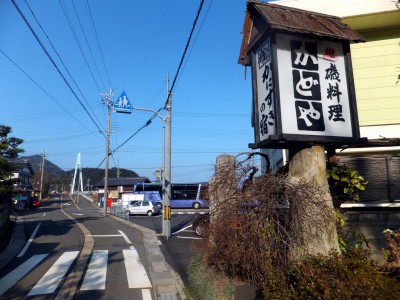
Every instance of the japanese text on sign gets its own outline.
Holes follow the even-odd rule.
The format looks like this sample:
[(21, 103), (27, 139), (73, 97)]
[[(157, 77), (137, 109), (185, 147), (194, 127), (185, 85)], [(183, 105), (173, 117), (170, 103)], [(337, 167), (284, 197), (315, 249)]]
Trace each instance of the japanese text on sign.
[(352, 136), (351, 114), (345, 69), (345, 62), (343, 54), (343, 47), (341, 43), (329, 41), (310, 39), (282, 34), (277, 38), (280, 97), (281, 110), (285, 113), (282, 123), (283, 132), (290, 134), (324, 135), (329, 136)]
[(264, 140), (270, 135), (275, 133), (275, 125), (274, 94), (271, 53), (270, 39), (268, 39), (258, 50), (255, 57), (256, 61), (257, 91), (258, 107), (258, 120), (256, 126), (258, 126), (259, 137), (260, 141)]

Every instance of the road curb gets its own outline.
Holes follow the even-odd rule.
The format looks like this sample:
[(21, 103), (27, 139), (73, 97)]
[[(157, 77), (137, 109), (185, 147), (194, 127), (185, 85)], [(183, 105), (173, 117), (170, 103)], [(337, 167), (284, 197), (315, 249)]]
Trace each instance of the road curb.
[(58, 300), (67, 299), (73, 299), (75, 294), (78, 287), (79, 282), (82, 277), (90, 256), (93, 250), (94, 246), (94, 240), (91, 234), (87, 228), (83, 224), (79, 222), (64, 211), (61, 206), (61, 212), (74, 222), (80, 229), (84, 237), (84, 244), (75, 263), (72, 268), (67, 277), (59, 289), (54, 299)]

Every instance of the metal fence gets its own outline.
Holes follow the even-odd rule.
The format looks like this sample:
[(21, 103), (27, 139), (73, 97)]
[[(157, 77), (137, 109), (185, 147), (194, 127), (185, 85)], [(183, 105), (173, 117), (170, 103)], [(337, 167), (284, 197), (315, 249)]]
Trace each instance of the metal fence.
[(120, 205), (113, 205), (109, 208), (109, 212), (110, 214), (123, 219), (128, 220), (129, 220), (129, 215), (126, 215), (125, 212), (126, 211), (124, 206)]

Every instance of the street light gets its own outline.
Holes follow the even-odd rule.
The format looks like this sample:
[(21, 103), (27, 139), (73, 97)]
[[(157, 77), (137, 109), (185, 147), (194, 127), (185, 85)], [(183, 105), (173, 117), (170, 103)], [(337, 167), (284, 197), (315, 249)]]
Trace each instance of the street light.
[[(169, 238), (171, 235), (171, 227), (170, 223), (171, 217), (171, 205), (170, 207), (171, 199), (171, 135), (171, 113), (170, 96), (169, 94), (167, 105), (167, 116), (163, 117), (159, 112), (151, 109), (134, 107), (132, 109), (136, 110), (147, 111), (152, 112), (159, 117), (162, 123), (163, 131), (163, 148), (162, 171), (162, 187), (163, 209), (163, 221), (162, 225), (163, 231), (163, 235)], [(165, 129), (167, 124), (167, 130)]]
[[(153, 112), (156, 115), (161, 119), (163, 128), (163, 169), (164, 173), (162, 182), (163, 190), (163, 233), (168, 239), (171, 235), (171, 227), (170, 223), (172, 211), (171, 210), (171, 119), (172, 97), (167, 84), (167, 103), (165, 108), (167, 113), (165, 117), (161, 116), (159, 112), (151, 109), (143, 108), (136, 108), (132, 107), (125, 92), (123, 92), (116, 103), (113, 103), (112, 98), (113, 94), (111, 88), (109, 94), (100, 94), (106, 97), (102, 100), (108, 105), (108, 113), (106, 151), (106, 164), (104, 184), (104, 216), (107, 216), (107, 203), (108, 175), (109, 147), (111, 127), (110, 124), (110, 116), (113, 104), (114, 106), (114, 112), (129, 113), (131, 109)], [(152, 121), (149, 119), (148, 124)], [(169, 82), (168, 77), (166, 82)]]

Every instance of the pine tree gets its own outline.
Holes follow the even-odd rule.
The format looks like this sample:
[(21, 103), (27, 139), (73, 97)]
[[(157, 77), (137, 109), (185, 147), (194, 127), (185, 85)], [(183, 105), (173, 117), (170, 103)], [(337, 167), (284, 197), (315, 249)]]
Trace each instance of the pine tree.
[(12, 132), (11, 127), (4, 125), (0, 125), (0, 202), (11, 201), (13, 182), (10, 178), (15, 167), (10, 161), (10, 159), (14, 159), (18, 157), (18, 154), (24, 152), (24, 150), (17, 147), (24, 141), (21, 139), (13, 137), (9, 137), (9, 134)]

